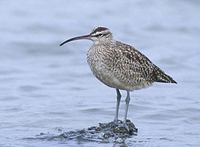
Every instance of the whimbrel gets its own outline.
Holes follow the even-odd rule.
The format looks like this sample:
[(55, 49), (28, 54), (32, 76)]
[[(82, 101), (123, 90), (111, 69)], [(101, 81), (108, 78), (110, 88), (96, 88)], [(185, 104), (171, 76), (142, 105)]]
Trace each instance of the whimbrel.
[(118, 115), (121, 96), (120, 90), (126, 90), (127, 94), (125, 101), (126, 103), (125, 113), (124, 120), (124, 125), (126, 125), (127, 115), (130, 99), (130, 91), (141, 89), (147, 87), (151, 85), (155, 82), (170, 83), (176, 83), (176, 81), (172, 79), (169, 75), (165, 74), (161, 69), (154, 64), (144, 55), (133, 47), (127, 44), (114, 40), (112, 34), (108, 28), (104, 27), (98, 27), (90, 33), (91, 34), (75, 37), (67, 40), (60, 44), (60, 46), (71, 41), (83, 39), (87, 39), (93, 41), (92, 47), (88, 50), (87, 55), (87, 61), (93, 73), (96, 77), (98, 79), (106, 85), (116, 89), (117, 96), (117, 100), (116, 111), (114, 120), (117, 124), (118, 120)]

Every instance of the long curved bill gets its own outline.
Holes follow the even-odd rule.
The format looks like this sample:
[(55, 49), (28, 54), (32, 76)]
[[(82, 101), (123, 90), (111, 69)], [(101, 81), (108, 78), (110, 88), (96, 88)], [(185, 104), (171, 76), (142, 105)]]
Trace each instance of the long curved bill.
[(69, 42), (72, 41), (83, 39), (90, 39), (90, 35), (82, 35), (84, 36), (80, 36), (72, 38), (71, 38), (61, 43), (60, 46), (64, 45), (64, 44)]

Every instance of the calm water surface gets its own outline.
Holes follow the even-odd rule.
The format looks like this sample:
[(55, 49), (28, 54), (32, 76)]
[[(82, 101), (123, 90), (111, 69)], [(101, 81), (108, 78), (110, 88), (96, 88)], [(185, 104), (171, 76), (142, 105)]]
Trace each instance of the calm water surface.
[[(197, 0), (178, 0), (174, 1), (166, 0), (161, 1), (155, 0), (146, 1), (142, 0), (129, 1), (109, 0), (105, 1), (95, 0), (80, 1), (72, 0), (67, 1), (63, 0), (58, 1), (20, 0), (15, 1), (7, 0), (0, 0), (0, 40), (1, 38), (0, 48), (0, 147), (60, 147), (67, 146), (71, 147), (82, 146), (86, 147), (101, 146), (108, 147), (119, 146), (119, 144), (108, 143), (104, 144), (92, 142), (58, 141), (27, 140), (22, 138), (34, 137), (42, 132), (47, 133), (58, 134), (62, 131), (66, 131), (86, 128), (93, 125), (97, 125), (100, 122), (108, 122), (113, 120), (116, 102), (115, 90), (107, 87), (102, 84), (97, 80), (92, 75), (86, 61), (86, 53), (92, 43), (88, 41), (82, 41), (71, 43), (63, 47), (57, 46), (65, 39), (90, 32), (93, 27), (101, 25), (106, 26), (111, 29), (116, 39), (133, 45), (150, 58), (156, 64), (173, 77), (178, 83), (177, 85), (163, 84), (155, 84), (153, 87), (131, 93), (131, 102), (128, 116), (135, 124), (139, 130), (138, 135), (126, 140), (126, 146), (144, 147), (172, 147), (196, 147), (200, 146), (200, 74), (200, 42), (200, 2)], [(122, 118), (124, 113), (124, 98), (120, 108), (120, 118)]]

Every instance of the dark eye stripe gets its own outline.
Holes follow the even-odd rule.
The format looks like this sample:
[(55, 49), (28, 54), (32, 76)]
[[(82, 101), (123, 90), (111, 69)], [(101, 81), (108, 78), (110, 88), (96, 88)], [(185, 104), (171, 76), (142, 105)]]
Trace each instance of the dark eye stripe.
[(102, 34), (98, 34), (93, 36), (98, 37), (103, 36), (103, 34)]

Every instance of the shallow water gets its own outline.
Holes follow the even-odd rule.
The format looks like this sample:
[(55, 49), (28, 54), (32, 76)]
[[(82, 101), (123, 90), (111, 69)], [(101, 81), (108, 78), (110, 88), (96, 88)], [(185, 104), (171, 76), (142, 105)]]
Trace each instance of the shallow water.
[[(83, 2), (71, 0), (67, 1), (62, 0), (58, 1), (20, 0), (16, 1), (6, 0), (0, 0), (0, 30), (1, 34), (0, 55), (1, 59), (0, 68), (0, 147), (32, 147), (45, 146), (49, 147), (58, 146), (56, 147), (68, 146), (72, 147), (81, 146), (87, 147), (94, 146), (120, 146), (120, 144), (110, 143), (72, 141), (27, 140), (23, 138), (34, 137), (41, 133), (60, 134), (61, 132), (86, 128), (96, 125), (100, 122), (108, 122), (113, 120), (116, 102), (115, 90), (107, 87), (102, 84), (92, 76), (91, 72), (86, 62), (86, 52), (92, 42), (82, 41), (71, 43), (63, 47), (57, 46), (65, 39), (79, 35), (89, 33), (94, 26), (104, 25), (111, 29), (116, 39), (133, 45), (146, 55), (157, 65), (172, 76), (178, 83), (177, 85), (167, 84), (154, 84), (153, 87), (131, 93), (131, 102), (128, 116), (134, 123), (138, 129), (138, 135), (127, 139), (124, 145), (131, 146), (177, 146), (188, 147), (200, 146), (200, 101), (199, 97), (200, 79), (199, 73), (200, 57), (200, 46), (199, 42), (200, 36), (200, 2), (196, 0), (187, 1), (183, 0), (172, 1), (166, 0), (161, 1), (155, 0), (147, 1), (143, 0), (129, 1), (119, 1), (109, 0), (105, 1), (95, 0), (88, 0)], [(120, 109), (120, 118), (122, 118), (124, 113), (124, 97)]]

